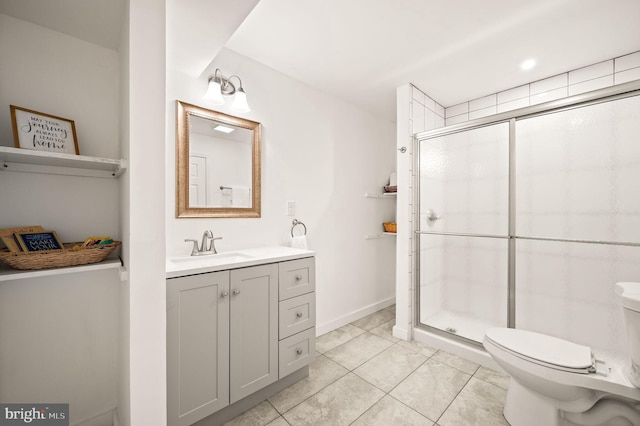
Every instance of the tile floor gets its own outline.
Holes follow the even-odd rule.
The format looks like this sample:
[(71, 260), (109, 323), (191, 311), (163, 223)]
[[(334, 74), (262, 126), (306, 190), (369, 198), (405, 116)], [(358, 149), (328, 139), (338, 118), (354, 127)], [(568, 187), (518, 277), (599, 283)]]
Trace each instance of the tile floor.
[(391, 306), (317, 338), (316, 345), (317, 355), (310, 367), (309, 376), (231, 421), (227, 425), (268, 426), (307, 425), (348, 425), (371, 426), (380, 425), (479, 426), (508, 425), (502, 414), (509, 377), (451, 354), (424, 346), (416, 342), (406, 342), (392, 336), (391, 331), (395, 316), (395, 307)]

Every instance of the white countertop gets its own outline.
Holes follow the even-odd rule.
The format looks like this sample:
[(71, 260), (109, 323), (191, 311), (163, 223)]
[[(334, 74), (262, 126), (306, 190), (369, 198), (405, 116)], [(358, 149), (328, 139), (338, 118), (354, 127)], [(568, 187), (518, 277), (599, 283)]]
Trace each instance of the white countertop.
[(190, 256), (166, 260), (166, 278), (173, 278), (190, 275), (226, 270), (297, 259), (314, 256), (314, 251), (298, 249), (285, 246), (271, 246), (265, 247), (246, 249), (220, 253), (214, 255), (196, 256)]

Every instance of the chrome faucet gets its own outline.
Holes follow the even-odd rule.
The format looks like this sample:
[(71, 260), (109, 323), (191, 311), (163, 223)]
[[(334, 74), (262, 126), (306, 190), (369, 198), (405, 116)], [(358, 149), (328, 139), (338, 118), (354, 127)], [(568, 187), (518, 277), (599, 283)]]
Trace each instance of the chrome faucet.
[(206, 251), (207, 251), (207, 240), (211, 238), (213, 238), (213, 234), (211, 230), (205, 230), (203, 234), (201, 244), (199, 250), (202, 253)]
[[(193, 244), (191, 256), (199, 256), (204, 255), (217, 254), (217, 251), (215, 247), (215, 240), (223, 239), (220, 237), (214, 237), (211, 230), (205, 230), (203, 234), (201, 243), (199, 248), (198, 245), (197, 240), (193, 239), (185, 239), (184, 242), (192, 242)], [(207, 246), (207, 241), (210, 243)]]

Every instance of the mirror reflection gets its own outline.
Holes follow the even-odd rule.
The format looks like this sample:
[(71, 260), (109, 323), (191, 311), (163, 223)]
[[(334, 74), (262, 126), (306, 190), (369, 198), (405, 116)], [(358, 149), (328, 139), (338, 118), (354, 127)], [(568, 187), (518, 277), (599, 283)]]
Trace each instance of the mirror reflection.
[(252, 121), (195, 106), (178, 101), (177, 181), (177, 217), (260, 217), (260, 150), (260, 124)]
[(247, 129), (213, 120), (194, 116), (189, 120), (189, 207), (251, 207), (251, 156), (252, 132)]

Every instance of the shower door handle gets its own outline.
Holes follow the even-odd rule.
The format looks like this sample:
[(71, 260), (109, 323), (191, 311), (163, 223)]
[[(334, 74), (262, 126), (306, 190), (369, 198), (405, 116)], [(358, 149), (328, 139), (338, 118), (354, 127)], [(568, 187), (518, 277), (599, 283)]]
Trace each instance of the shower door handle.
[(426, 218), (430, 225), (431, 224), (432, 224), (438, 220), (441, 219), (441, 216), (437, 215), (436, 212), (430, 209), (425, 213), (427, 213), (427, 217)]

